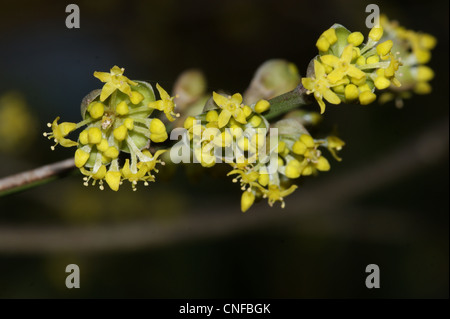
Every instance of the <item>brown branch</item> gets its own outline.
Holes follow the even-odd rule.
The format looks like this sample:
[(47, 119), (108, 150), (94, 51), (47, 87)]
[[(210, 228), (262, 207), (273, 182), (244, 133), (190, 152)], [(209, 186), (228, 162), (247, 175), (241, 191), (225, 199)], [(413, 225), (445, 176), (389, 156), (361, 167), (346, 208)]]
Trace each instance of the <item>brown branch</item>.
[(75, 166), (73, 157), (65, 160), (24, 172), (20, 173), (0, 179), (0, 197), (11, 193), (20, 191), (54, 179), (68, 174)]
[(448, 155), (448, 118), (418, 137), (379, 160), (360, 168), (300, 189), (287, 200), (287, 208), (282, 211), (276, 208), (270, 208), (264, 203), (257, 205), (253, 210), (243, 214), (223, 206), (202, 207), (208, 214), (190, 214), (171, 223), (139, 220), (135, 222), (113, 226), (102, 225), (88, 228), (52, 226), (44, 227), (0, 227), (0, 251), (18, 254), (69, 251), (80, 251), (85, 252), (132, 249), (170, 244), (189, 240), (222, 236), (249, 229), (277, 224), (301, 225), (300, 221), (310, 218), (317, 218), (318, 213), (328, 217), (355, 198), (368, 193), (421, 169), (425, 169)]

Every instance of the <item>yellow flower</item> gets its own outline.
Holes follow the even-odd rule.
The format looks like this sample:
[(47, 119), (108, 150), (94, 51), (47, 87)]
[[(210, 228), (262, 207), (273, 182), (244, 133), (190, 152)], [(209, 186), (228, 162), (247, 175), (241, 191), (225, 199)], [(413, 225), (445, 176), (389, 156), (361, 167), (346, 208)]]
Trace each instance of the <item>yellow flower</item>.
[(355, 65), (351, 64), (353, 53), (353, 45), (349, 43), (344, 49), (342, 53), (340, 58), (330, 54), (321, 56), (320, 58), (322, 62), (326, 65), (333, 67), (334, 70), (330, 73), (329, 73), (327, 77), (330, 83), (335, 83), (342, 79), (347, 75), (358, 80), (360, 80), (365, 77), (365, 73), (356, 67)]
[(276, 201), (280, 201), (281, 203), (281, 207), (284, 208), (285, 206), (284, 198), (292, 193), (297, 189), (297, 185), (293, 185), (286, 189), (278, 185), (272, 184), (270, 185), (269, 185), (268, 189), (264, 189), (264, 193), (263, 197), (268, 198), (268, 202), (270, 206), (274, 206), (273, 205)]
[(213, 100), (222, 110), (218, 118), (218, 124), (219, 128), (226, 126), (232, 117), (238, 122), (242, 124), (246, 124), (247, 123), (245, 114), (244, 109), (244, 105), (242, 105), (242, 98), (241, 94), (237, 93), (232, 96), (227, 98), (213, 91)]
[[(133, 82), (123, 76), (123, 69), (114, 66), (109, 73), (103, 72), (95, 72), (95, 76), (106, 83), (101, 92), (95, 91), (86, 96), (82, 102), (82, 112), (83, 120), (78, 123), (66, 123), (58, 124), (59, 116), (50, 126), (53, 132), (43, 134), (64, 146), (78, 146), (74, 156), (75, 164), (86, 177), (85, 184), (87, 185), (90, 179), (100, 180), (100, 188), (102, 188), (104, 179), (113, 191), (117, 191), (123, 180), (128, 179), (132, 184), (134, 190), (138, 181), (143, 181), (147, 185), (147, 181), (155, 181), (151, 171), (156, 171), (155, 165), (162, 162), (156, 158), (165, 151), (157, 151), (154, 158), (147, 149), (151, 142), (159, 143), (165, 141), (168, 137), (165, 125), (160, 119), (150, 117), (153, 111), (148, 106), (154, 99), (154, 92), (150, 84), (141, 81)], [(173, 114), (174, 105), (167, 93), (158, 85), (157, 87), (163, 100), (161, 105), (166, 114)], [(84, 125), (88, 126), (79, 134), (78, 143), (65, 138), (70, 132)], [(118, 158), (121, 152), (129, 155), (121, 169)], [(107, 103), (100, 102), (108, 98), (112, 94)], [(115, 91), (117, 89), (125, 94)]]
[(236, 174), (240, 175), (233, 179), (233, 182), (238, 182), (240, 179), (242, 190), (246, 190), (246, 185), (249, 185), (249, 187), (253, 186), (257, 181), (260, 175), (259, 172), (250, 170), (234, 169), (227, 174), (227, 177), (228, 176)]
[(324, 113), (325, 109), (325, 103), (323, 102), (323, 98), (329, 102), (333, 104), (340, 104), (341, 100), (329, 87), (335, 86), (341, 84), (339, 82), (332, 84), (327, 79), (324, 66), (318, 61), (314, 59), (315, 78), (302, 78), (302, 83), (304, 87), (308, 90), (307, 93), (308, 94), (314, 93), (314, 96), (318, 103), (321, 109), (321, 113)]
[(85, 187), (86, 185), (87, 187), (90, 180), (91, 179), (95, 180), (94, 181), (92, 185), (95, 185), (96, 181), (99, 180), (99, 187), (102, 191), (104, 188), (103, 184), (103, 180), (105, 177), (106, 173), (106, 169), (105, 165), (100, 165), (96, 170), (92, 169), (93, 170), (87, 170), (83, 167), (80, 168), (81, 173), (87, 177), (83, 177)]
[(126, 159), (123, 167), (121, 171), (123, 177), (131, 182), (133, 191), (136, 191), (136, 185), (138, 181), (142, 181), (146, 182), (150, 178), (145, 176), (148, 172), (148, 168), (144, 165), (140, 166), (140, 168), (136, 171), (134, 173), (130, 167), (129, 159)]
[(341, 161), (342, 159), (339, 157), (338, 156), (336, 151), (340, 151), (345, 144), (345, 142), (335, 136), (328, 136), (326, 140), (326, 145), (328, 149), (332, 155), (337, 161)]
[(64, 137), (77, 128), (77, 123), (64, 122), (60, 124), (57, 123), (60, 117), (57, 117), (52, 123), (48, 123), (47, 126), (52, 128), (52, 133), (44, 133), (44, 135), (50, 139), (54, 139), (56, 143), (54, 146), (50, 146), (53, 151), (58, 143), (64, 147), (68, 147), (77, 146), (78, 143)]
[(149, 103), (148, 106), (150, 108), (156, 109), (164, 112), (169, 121), (173, 121), (176, 119), (173, 117), (179, 117), (180, 115), (179, 113), (175, 113), (173, 109), (177, 106), (176, 105), (173, 101), (174, 97), (170, 97), (170, 95), (158, 84), (156, 84), (156, 86), (161, 98), (161, 100), (155, 101)]
[(104, 101), (117, 89), (131, 97), (131, 89), (130, 85), (137, 85), (137, 83), (130, 80), (127, 77), (123, 76), (124, 68), (119, 68), (118, 66), (114, 66), (114, 67), (110, 69), (110, 73), (104, 72), (94, 72), (94, 76), (101, 81), (105, 83), (101, 91), (100, 100)]

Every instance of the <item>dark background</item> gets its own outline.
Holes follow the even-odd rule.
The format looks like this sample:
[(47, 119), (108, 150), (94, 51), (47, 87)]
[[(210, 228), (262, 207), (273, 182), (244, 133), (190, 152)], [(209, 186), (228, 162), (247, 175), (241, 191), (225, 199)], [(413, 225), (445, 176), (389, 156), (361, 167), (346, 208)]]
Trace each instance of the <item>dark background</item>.
[[(160, 179), (148, 189), (141, 186), (135, 194), (126, 186), (118, 193), (83, 187), (79, 174), (21, 193), (0, 198), (0, 230), (16, 230), (26, 238), (31, 230), (45, 237), (46, 229), (61, 229), (60, 241), (77, 235), (77, 230), (114, 229), (101, 242), (123, 238), (123, 245), (115, 244), (108, 250), (71, 247), (52, 250), (42, 246), (26, 248), (13, 238), (2, 237), (0, 256), (0, 298), (140, 297), (149, 298), (267, 298), (448, 298), (448, 148), (443, 154), (422, 154), (428, 161), (406, 176), (376, 188), (344, 205), (337, 204), (319, 214), (308, 214), (294, 197), (355, 169), (388, 156), (405, 143), (413, 143), (417, 136), (438, 126), (448, 115), (448, 3), (444, 1), (377, 1), (381, 11), (408, 28), (432, 33), (439, 40), (429, 64), (435, 71), (432, 94), (406, 100), (404, 109), (398, 110), (393, 104), (364, 106), (352, 105), (328, 106), (323, 125), (325, 133), (336, 126), (346, 145), (341, 163), (331, 161), (332, 171), (306, 181), (287, 201), (287, 211), (298, 212), (299, 218), (284, 219), (285, 212), (276, 205), (269, 213), (277, 216), (277, 223), (254, 221), (267, 215), (264, 203), (256, 204), (247, 214), (241, 214), (239, 208), (240, 190), (229, 178), (210, 176), (194, 177), (181, 169), (169, 180)], [(52, 153), (49, 142), (42, 136), (46, 123), (60, 115), (64, 121), (80, 121), (79, 104), (83, 96), (101, 85), (91, 74), (95, 71), (106, 71), (115, 64), (126, 68), (126, 75), (170, 88), (182, 70), (194, 67), (203, 70), (207, 77), (209, 90), (244, 91), (258, 66), (270, 58), (283, 58), (295, 63), (303, 75), (316, 50), (315, 41), (321, 33), (336, 22), (366, 34), (364, 1), (168, 1), (78, 1), (81, 13), (81, 29), (65, 28), (67, 2), (2, 2), (0, 9), (0, 96), (13, 90), (25, 97), (37, 127), (29, 132), (31, 145), (0, 154), (0, 174), (4, 176), (70, 157), (74, 150), (59, 147)], [(191, 235), (180, 236), (175, 230), (157, 242), (149, 241), (140, 245), (128, 244), (126, 232), (121, 232), (122, 225), (159, 225), (163, 231), (180, 221), (202, 220), (198, 216), (218, 216), (219, 220), (225, 214), (241, 219), (244, 226), (251, 220), (254, 227), (239, 226), (218, 230), (201, 236), (187, 226), (181, 229)], [(369, 290), (364, 286), (366, 264), (377, 263), (381, 269), (381, 289)], [(81, 267), (81, 289), (68, 290), (65, 286), (65, 266), (72, 262)], [(324, 192), (313, 199), (326, 202), (329, 195)], [(158, 235), (159, 226), (148, 229)], [(447, 140), (448, 131), (437, 139)], [(206, 221), (199, 229), (211, 227)]]

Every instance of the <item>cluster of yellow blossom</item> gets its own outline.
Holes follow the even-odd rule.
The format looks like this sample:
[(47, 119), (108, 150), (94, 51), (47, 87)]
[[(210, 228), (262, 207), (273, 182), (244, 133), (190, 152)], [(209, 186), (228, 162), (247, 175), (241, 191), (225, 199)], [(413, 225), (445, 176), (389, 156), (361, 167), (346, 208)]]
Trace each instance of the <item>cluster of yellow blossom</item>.
[(321, 34), (316, 44), (319, 54), (310, 65), (306, 77), (301, 80), (309, 95), (313, 93), (321, 109), (322, 114), (325, 110), (324, 99), (331, 104), (338, 104), (345, 102), (359, 101), (360, 104), (365, 105), (372, 103), (376, 98), (375, 89), (382, 90), (388, 88), (391, 84), (401, 86), (395, 75), (401, 64), (391, 51), (393, 46), (392, 40), (383, 41), (382, 37), (384, 32), (382, 27), (372, 27), (365, 44), (363, 34), (359, 32), (351, 32), (341, 25), (336, 24)]
[[(243, 192), (241, 200), (241, 209), (244, 213), (249, 209), (257, 198), (267, 198), (270, 206), (279, 201), (284, 205), (284, 198), (293, 192), (297, 187), (293, 182), (297, 178), (314, 174), (320, 171), (327, 171), (331, 168), (328, 161), (322, 154), (318, 147), (327, 147), (337, 159), (336, 150), (340, 150), (345, 143), (336, 137), (332, 137), (322, 140), (314, 140), (299, 122), (293, 119), (282, 120), (276, 123), (274, 127), (270, 129), (267, 121), (262, 114), (270, 108), (270, 103), (262, 99), (252, 106), (242, 104), (242, 98), (239, 93), (227, 97), (213, 92), (213, 99), (217, 107), (194, 117), (189, 117), (185, 120), (184, 127), (188, 130), (190, 147), (193, 151), (194, 156), (204, 167), (210, 167), (219, 162), (226, 162), (233, 168), (227, 175), (238, 175), (232, 181), (240, 182)], [(282, 134), (278, 135), (279, 130)]]
[(380, 102), (386, 102), (395, 98), (397, 106), (401, 107), (403, 104), (402, 98), (409, 98), (412, 90), (418, 94), (427, 94), (431, 92), (432, 88), (428, 82), (433, 79), (434, 73), (432, 69), (424, 64), (429, 62), (431, 58), (431, 50), (435, 47), (437, 42), (436, 38), (429, 34), (406, 29), (399, 25), (397, 21), (389, 21), (385, 15), (380, 16), (380, 23), (385, 31), (383, 38), (393, 41), (393, 51), (398, 52), (402, 64), (399, 69), (399, 74), (398, 78), (402, 85), (400, 88), (394, 87), (390, 87), (390, 92), (384, 92), (380, 98)]
[[(123, 75), (125, 69), (115, 66), (108, 72), (95, 72), (94, 76), (105, 83), (102, 89), (91, 92), (83, 101), (82, 106), (83, 121), (77, 123), (65, 122), (58, 124), (59, 116), (52, 123), (47, 125), (53, 130), (49, 133), (44, 133), (49, 139), (53, 139), (56, 144), (50, 148), (53, 150), (57, 144), (67, 147), (78, 146), (75, 155), (75, 164), (86, 177), (84, 178), (86, 187), (92, 178), (94, 186), (98, 179), (102, 190), (104, 179), (112, 190), (117, 191), (124, 180), (130, 181), (134, 191), (138, 181), (143, 181), (146, 186), (149, 181), (155, 181), (151, 171), (157, 171), (154, 166), (158, 163), (164, 164), (157, 158), (165, 151), (159, 150), (153, 156), (148, 149), (151, 142), (164, 142), (168, 137), (165, 125), (160, 119), (149, 117), (155, 109), (164, 112), (170, 121), (174, 120), (173, 116), (178, 116), (174, 112), (175, 104), (166, 91), (157, 84), (157, 88), (161, 98), (156, 102), (154, 93), (150, 84), (140, 81), (132, 81)], [(67, 138), (68, 134), (83, 126), (87, 127), (79, 133), (77, 141)], [(123, 165), (120, 164), (119, 157), (120, 152), (129, 154)]]
[[(328, 161), (322, 154), (320, 147), (327, 148), (337, 160), (342, 160), (335, 154), (346, 144), (341, 140), (334, 136), (330, 136), (325, 139), (313, 139), (310, 135), (298, 121), (292, 120), (281, 120), (275, 124), (281, 134), (276, 137), (275, 147), (268, 156), (272, 159), (269, 161), (259, 161), (250, 165), (235, 165), (235, 169), (228, 174), (230, 175), (237, 174), (238, 176), (232, 181), (236, 182), (240, 181), (243, 192), (241, 200), (241, 210), (244, 212), (250, 208), (256, 199), (261, 198), (267, 198), (271, 207), (276, 201), (280, 201), (283, 209), (285, 205), (284, 198), (294, 192), (297, 187), (294, 181), (302, 176), (316, 175), (319, 171), (326, 171), (330, 170), (330, 165)], [(285, 134), (286, 128), (289, 133)]]
[[(184, 123), (184, 128), (188, 130), (189, 134), (191, 147), (194, 151), (194, 158), (205, 167), (210, 167), (214, 165), (219, 158), (225, 162), (229, 161), (229, 156), (225, 155), (237, 151), (243, 156), (245, 152), (249, 152), (256, 159), (262, 137), (260, 131), (267, 131), (269, 124), (261, 114), (270, 108), (270, 104), (265, 100), (261, 100), (251, 106), (242, 104), (242, 97), (239, 93), (227, 97), (213, 92), (213, 99), (215, 106), (208, 111), (199, 115), (187, 117)], [(230, 157), (233, 159), (234, 155)]]

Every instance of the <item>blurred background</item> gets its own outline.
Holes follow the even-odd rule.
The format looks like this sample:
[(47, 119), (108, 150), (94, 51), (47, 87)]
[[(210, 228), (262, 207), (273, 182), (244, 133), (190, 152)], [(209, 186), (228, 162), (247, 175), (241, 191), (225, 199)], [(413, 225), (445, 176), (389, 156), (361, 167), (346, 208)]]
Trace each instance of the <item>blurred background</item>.
[[(434, 34), (438, 41), (430, 63), (436, 74), (431, 95), (415, 95), (399, 110), (392, 102), (386, 104), (329, 106), (321, 128), (325, 134), (335, 129), (346, 143), (341, 162), (331, 161), (332, 171), (304, 181), (294, 194), (287, 198), (285, 211), (277, 205), (270, 210), (265, 202), (257, 203), (245, 214), (240, 213), (240, 189), (218, 170), (211, 174), (180, 168), (174, 172), (164, 173), (149, 187), (141, 186), (135, 193), (125, 184), (119, 193), (82, 185), (81, 175), (77, 174), (24, 192), (0, 198), (0, 298), (130, 298), (448, 298), (449, 266), (448, 187), (448, 3), (441, 1), (377, 1), (381, 11), (408, 28)], [(296, 64), (301, 74), (305, 74), (308, 63), (317, 53), (315, 43), (321, 33), (336, 22), (367, 34), (365, 9), (367, 1), (237, 1), (77, 1), (81, 14), (81, 29), (67, 29), (65, 7), (70, 3), (46, 1), (33, 2), (21, 1), (3, 2), (0, 14), (0, 121), (1, 125), (0, 178), (73, 156), (73, 149), (58, 148), (52, 152), (49, 141), (41, 135), (57, 115), (65, 121), (79, 122), (81, 98), (102, 85), (92, 75), (94, 71), (108, 71), (114, 64), (125, 68), (128, 77), (172, 87), (180, 73), (189, 68), (201, 69), (206, 77), (208, 91), (223, 89), (232, 92), (244, 92), (259, 65), (272, 58), (284, 58)], [(65, 267), (73, 262), (81, 268), (81, 288), (69, 290), (65, 285)], [(381, 289), (365, 288), (365, 267), (373, 262), (381, 268)], [(388, 158), (401, 150), (400, 162)], [(437, 143), (438, 147), (428, 147), (428, 143)]]

